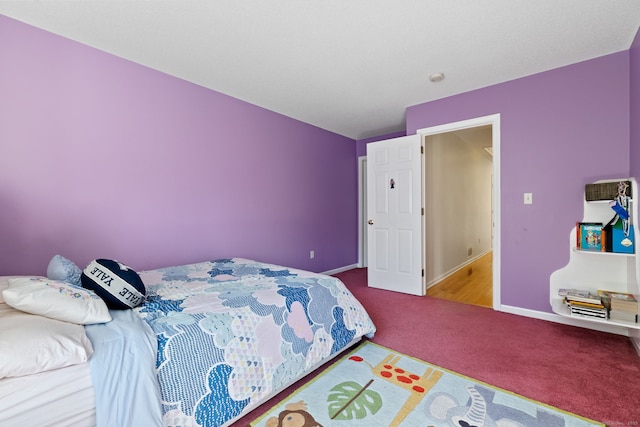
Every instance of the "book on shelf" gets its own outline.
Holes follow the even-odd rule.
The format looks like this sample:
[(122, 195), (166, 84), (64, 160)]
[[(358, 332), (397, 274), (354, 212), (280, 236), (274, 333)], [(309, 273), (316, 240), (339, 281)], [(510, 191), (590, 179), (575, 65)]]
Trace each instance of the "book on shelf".
[(586, 290), (574, 289), (562, 289), (559, 291), (559, 295), (564, 297), (565, 301), (573, 301), (594, 304), (602, 305), (602, 298), (597, 294), (590, 292)]
[(630, 312), (617, 312), (611, 311), (609, 316), (610, 320), (619, 321), (623, 321), (627, 322), (636, 323), (638, 322), (638, 314)]
[(576, 222), (576, 247), (581, 250), (590, 251), (605, 251), (604, 223), (586, 222)]
[(574, 314), (586, 315), (595, 317), (604, 318), (608, 318), (608, 312), (606, 308), (603, 304), (596, 304), (584, 303), (576, 301), (567, 301), (567, 304), (571, 313)]
[(633, 294), (629, 293), (620, 292), (604, 290), (598, 290), (598, 294), (601, 296), (610, 298), (613, 300), (626, 301), (634, 303), (637, 303), (637, 299)]
[(574, 298), (570, 296), (565, 298), (566, 301), (576, 305), (587, 307), (596, 308), (604, 308), (605, 304), (603, 303), (602, 299), (588, 298), (584, 298), (585, 300), (588, 299), (591, 301), (585, 301), (582, 299), (572, 299)]
[(612, 310), (616, 310), (627, 311), (637, 313), (639, 305), (636, 296), (630, 293), (610, 291), (606, 290), (599, 290), (597, 295), (600, 295), (607, 306)]
[(610, 311), (611, 310), (627, 312), (631, 312), (636, 313), (638, 310), (638, 305), (625, 305), (621, 306), (614, 304), (609, 306)]
[(608, 318), (608, 311), (606, 307), (603, 303), (601, 297), (587, 290), (561, 288), (558, 292), (559, 296), (563, 296), (564, 302), (568, 307), (570, 315), (589, 318), (606, 319)]
[(601, 296), (603, 302), (609, 311), (609, 320), (637, 323), (638, 321), (639, 306), (637, 296), (630, 293), (605, 290), (600, 289), (597, 294)]
[(606, 312), (607, 308), (603, 305), (583, 305), (585, 304), (579, 302), (567, 301), (567, 305), (573, 310), (595, 311), (600, 312)]
[(580, 290), (573, 288), (560, 288), (558, 291), (558, 295), (563, 297), (567, 295), (569, 293), (574, 293), (578, 294), (579, 293), (584, 296), (588, 296), (589, 292), (589, 291), (584, 290)]
[(633, 323), (637, 323), (640, 316), (640, 305), (638, 301), (640, 297), (629, 293), (604, 290), (599, 290), (595, 293), (588, 290), (571, 288), (559, 288), (558, 295), (562, 297), (571, 315), (584, 318), (601, 319)]
[(573, 307), (578, 308), (591, 309), (595, 309), (599, 310), (606, 309), (605, 305), (601, 303), (587, 303), (580, 301), (578, 301), (566, 300), (567, 304), (569, 304)]
[(605, 312), (598, 313), (582, 311), (580, 310), (571, 310), (570, 312), (572, 316), (584, 317), (585, 318), (607, 319), (607, 313)]
[(633, 294), (629, 293), (619, 292), (604, 290), (599, 290), (598, 293), (600, 296), (610, 298), (612, 302), (621, 303), (637, 304), (638, 302), (636, 298)]
[(571, 316), (575, 317), (586, 318), (604, 320), (609, 320), (605, 315), (599, 316), (587, 314), (579, 313), (571, 313)]

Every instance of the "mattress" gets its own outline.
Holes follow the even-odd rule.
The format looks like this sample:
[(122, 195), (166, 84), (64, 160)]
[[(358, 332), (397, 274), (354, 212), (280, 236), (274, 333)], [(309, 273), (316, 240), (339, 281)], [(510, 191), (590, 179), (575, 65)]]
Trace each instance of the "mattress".
[(80, 427), (96, 425), (95, 398), (91, 377), (90, 366), (88, 362), (67, 367), (25, 376), (4, 378), (0, 380), (0, 401), (3, 405), (0, 409), (0, 426), (70, 426)]

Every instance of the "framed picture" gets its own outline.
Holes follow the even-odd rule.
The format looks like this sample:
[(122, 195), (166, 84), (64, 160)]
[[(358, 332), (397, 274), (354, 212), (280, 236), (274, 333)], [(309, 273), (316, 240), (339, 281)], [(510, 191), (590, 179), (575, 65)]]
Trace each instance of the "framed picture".
[(590, 251), (605, 251), (604, 225), (601, 223), (590, 223), (578, 222), (576, 226), (577, 244), (578, 249)]

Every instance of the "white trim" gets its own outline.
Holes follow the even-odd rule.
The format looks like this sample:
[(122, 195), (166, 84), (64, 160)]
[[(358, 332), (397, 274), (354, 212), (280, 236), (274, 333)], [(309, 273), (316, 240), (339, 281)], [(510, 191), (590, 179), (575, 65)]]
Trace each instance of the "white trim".
[(635, 349), (639, 356), (640, 356), (640, 339), (635, 338), (631, 337), (630, 340)]
[(580, 319), (572, 319), (568, 317), (557, 315), (553, 313), (544, 312), (516, 307), (512, 306), (502, 305), (501, 310), (503, 312), (552, 322), (562, 324), (573, 326), (626, 336), (630, 336), (627, 328), (604, 324), (605, 323), (586, 322)]
[[(500, 113), (431, 127), (417, 130), (416, 133), (424, 137), (431, 135), (461, 130), (481, 126), (492, 125), (493, 173), (493, 237), (492, 248), (494, 253), (493, 260), (493, 308), (497, 310), (501, 310), (501, 280), (500, 273), (501, 251), (501, 185), (500, 172), (501, 168), (500, 145)], [(424, 186), (423, 188), (423, 199), (424, 197)], [(423, 240), (423, 248), (425, 243)]]
[(357, 268), (359, 268), (358, 264), (352, 264), (350, 265), (323, 272), (319, 273), (321, 274), (328, 275), (333, 275), (339, 273)]
[(367, 248), (365, 242), (365, 237), (363, 232), (366, 221), (364, 217), (365, 206), (363, 202), (366, 195), (365, 190), (366, 190), (363, 178), (366, 178), (366, 165), (367, 157), (366, 156), (359, 156), (358, 159), (358, 260), (357, 267), (362, 268), (367, 267), (365, 260), (364, 260)]
[(475, 262), (484, 256), (491, 252), (491, 250), (488, 250), (470, 259), (459, 265), (447, 272), (433, 279), (428, 283), (426, 285), (427, 289), (437, 284), (448, 277), (461, 270), (467, 266)]

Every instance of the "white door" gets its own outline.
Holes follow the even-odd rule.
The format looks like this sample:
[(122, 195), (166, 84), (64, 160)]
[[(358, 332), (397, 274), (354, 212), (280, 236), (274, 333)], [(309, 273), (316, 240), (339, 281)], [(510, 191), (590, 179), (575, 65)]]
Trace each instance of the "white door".
[(422, 296), (426, 292), (422, 271), (422, 174), (421, 135), (409, 136), (367, 144), (367, 169), (368, 255), (368, 286)]

